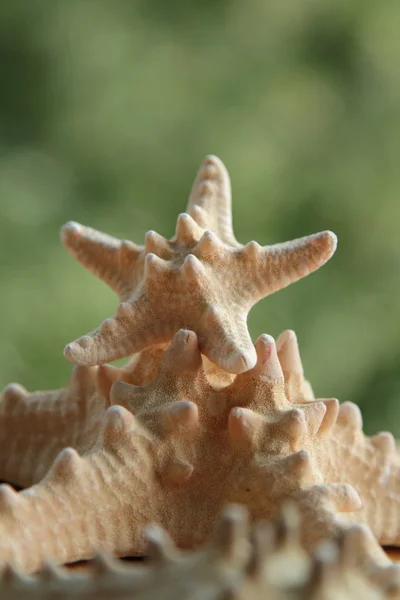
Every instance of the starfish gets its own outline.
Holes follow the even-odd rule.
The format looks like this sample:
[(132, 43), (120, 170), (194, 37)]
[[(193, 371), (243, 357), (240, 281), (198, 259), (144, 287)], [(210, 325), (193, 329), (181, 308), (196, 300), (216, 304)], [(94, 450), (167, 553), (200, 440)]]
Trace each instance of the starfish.
[(126, 600), (130, 598), (138, 600), (188, 598), (195, 598), (200, 590), (207, 593), (201, 597), (218, 600), (222, 594), (241, 581), (245, 575), (245, 568), (250, 556), (250, 544), (247, 512), (241, 507), (228, 505), (223, 511), (210, 541), (206, 546), (194, 551), (182, 552), (177, 549), (167, 532), (162, 528), (154, 524), (147, 527), (144, 534), (146, 546), (146, 563), (139, 566), (116, 560), (103, 552), (98, 553), (86, 572), (77, 574), (72, 570), (60, 568), (49, 560), (36, 576), (29, 576), (9, 564), (0, 577), (0, 598), (13, 598), (12, 591), (17, 591), (19, 600), (32, 600), (37, 598), (73, 600)]
[[(57, 390), (30, 393), (20, 385), (15, 383), (10, 384), (3, 390), (0, 403), (0, 481), (5, 481), (21, 488), (27, 487), (39, 482), (45, 475), (60, 451), (69, 446), (77, 449), (80, 454), (87, 452), (95, 443), (100, 431), (101, 421), (109, 404), (107, 400), (113, 382), (122, 381), (138, 386), (147, 384), (158, 375), (161, 359), (167, 349), (167, 345), (154, 346), (134, 355), (122, 369), (109, 365), (97, 367), (74, 366), (68, 387)], [(222, 387), (232, 382), (233, 377), (216, 367), (202, 355), (203, 365), (208, 379), (213, 382), (214, 387)]]
[(73, 222), (67, 223), (62, 230), (62, 239), (67, 249), (78, 261), (108, 284), (118, 295), (121, 301), (115, 316), (104, 321), (99, 328), (66, 346), (65, 355), (71, 361), (81, 365), (96, 365), (131, 355), (155, 344), (169, 342), (178, 329), (185, 328), (196, 332), (202, 353), (212, 362), (229, 373), (239, 374), (253, 368), (256, 362), (256, 355), (247, 327), (247, 315), (252, 306), (261, 299), (309, 274), (324, 264), (335, 251), (337, 240), (333, 232), (325, 231), (288, 242), (262, 247), (253, 240), (245, 246), (237, 242), (232, 229), (230, 178), (222, 162), (216, 156), (207, 156), (204, 161), (194, 182), (186, 211), (178, 217), (175, 235), (170, 241), (151, 230), (145, 235), (145, 246), (138, 246), (126, 240), (122, 241)]
[[(27, 487), (39, 482), (50, 468), (58, 453), (65, 447), (72, 447), (82, 454), (86, 453), (95, 443), (100, 431), (101, 422), (106, 410), (110, 406), (109, 397), (112, 384), (119, 381), (143, 387), (159, 375), (161, 360), (169, 346), (165, 344), (146, 349), (132, 356), (126, 365), (121, 368), (106, 364), (98, 367), (74, 366), (68, 386), (59, 390), (29, 393), (21, 385), (14, 383), (8, 385), (3, 391), (0, 403), (0, 479), (21, 488)], [(310, 383), (305, 379), (295, 331), (287, 330), (281, 334), (277, 340), (278, 355), (284, 376), (286, 396), (293, 404), (315, 400)], [(235, 377), (218, 368), (202, 354), (203, 366), (207, 379), (215, 389), (223, 388), (232, 383)]]
[[(90, 558), (100, 549), (118, 556), (141, 555), (145, 552), (143, 528), (154, 521), (165, 527), (179, 548), (194, 548), (204, 543), (211, 534), (223, 506), (228, 502), (246, 505), (252, 520), (273, 518), (286, 500), (293, 499), (298, 503), (303, 520), (302, 539), (306, 548), (311, 549), (323, 538), (339, 539), (351, 524), (360, 523), (370, 527), (381, 543), (399, 544), (398, 506), (399, 460), (392, 435), (385, 433), (369, 438), (362, 433), (359, 409), (352, 403), (339, 404), (336, 399), (310, 400), (310, 390), (299, 370), (300, 360), (294, 334), (287, 333), (278, 341), (280, 361), (274, 339), (264, 334), (256, 342), (257, 363), (253, 369), (236, 376), (233, 382), (223, 387), (214, 387), (207, 378), (196, 333), (180, 329), (162, 357), (157, 378), (140, 387), (117, 380), (110, 388), (110, 407), (105, 412), (96, 444), (81, 457), (73, 448), (66, 448), (58, 455), (42, 482), (18, 493), (7, 485), (0, 486), (0, 564), (13, 563), (25, 571), (36, 571), (47, 558), (60, 564)], [(391, 569), (391, 563), (371, 533), (359, 556), (365, 569)], [(290, 375), (285, 382), (281, 363)]]
[(186, 552), (179, 551), (166, 531), (158, 526), (149, 526), (145, 532), (147, 563), (145, 567), (129, 566), (102, 553), (98, 553), (89, 572), (77, 574), (48, 562), (36, 577), (28, 576), (9, 565), (0, 577), (0, 598), (27, 600), (39, 598), (55, 600), (61, 597), (65, 600), (131, 600), (171, 600), (179, 597), (185, 600), (203, 599), (208, 600), (265, 600), (338, 600), (383, 600), (388, 594), (391, 598), (398, 597), (398, 589), (394, 588), (390, 574), (372, 585), (354, 560), (365, 533), (357, 526), (349, 529), (338, 544), (329, 540), (322, 542), (312, 555), (306, 552), (299, 538), (299, 522), (296, 506), (285, 505), (274, 522), (258, 523), (249, 528), (247, 511), (242, 506), (232, 505), (224, 508), (210, 543), (198, 550)]

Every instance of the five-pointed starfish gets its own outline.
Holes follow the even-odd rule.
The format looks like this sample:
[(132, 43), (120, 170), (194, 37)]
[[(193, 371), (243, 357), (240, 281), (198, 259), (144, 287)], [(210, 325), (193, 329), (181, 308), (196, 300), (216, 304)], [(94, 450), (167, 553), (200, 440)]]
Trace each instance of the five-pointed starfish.
[[(292, 377), (285, 383), (293, 399), (286, 398), (284, 377), (273, 339), (265, 334), (256, 342), (257, 364), (253, 369), (238, 376), (226, 387), (216, 388), (207, 380), (196, 334), (182, 329), (177, 334), (163, 357), (157, 378), (141, 387), (121, 382), (113, 383), (110, 393), (111, 406), (105, 414), (97, 442), (83, 457), (70, 447), (62, 451), (42, 482), (17, 494), (7, 485), (0, 486), (0, 563), (13, 562), (28, 571), (38, 570), (46, 558), (63, 563), (92, 557), (100, 547), (120, 556), (144, 553), (143, 527), (152, 521), (165, 527), (179, 547), (190, 548), (200, 545), (208, 538), (224, 504), (233, 502), (247, 505), (252, 519), (273, 518), (284, 501), (291, 498), (297, 501), (304, 520), (302, 535), (306, 547), (310, 548), (327, 536), (338, 539), (347, 523), (362, 522), (369, 524), (382, 542), (399, 543), (398, 507), (399, 459), (389, 433), (368, 438), (362, 434), (358, 408), (349, 402), (340, 406), (335, 399), (312, 401), (303, 380), (294, 336), (288, 333), (279, 342), (281, 360)], [(364, 566), (389, 565), (388, 559), (371, 535), (358, 555)]]
[(320, 267), (332, 256), (336, 247), (336, 236), (328, 231), (312, 235), (289, 242), (263, 247), (253, 241), (244, 246), (236, 241), (232, 227), (230, 182), (228, 174), (222, 162), (214, 156), (208, 156), (204, 161), (194, 182), (186, 213), (179, 215), (174, 239), (167, 240), (153, 231), (147, 233), (144, 247), (116, 239), (87, 227), (72, 222), (65, 225), (62, 231), (62, 238), (68, 251), (86, 267), (102, 279), (116, 291), (122, 301), (115, 316), (104, 321), (98, 329), (68, 345), (64, 352), (68, 359), (80, 365), (95, 365), (130, 355), (152, 345), (170, 341), (178, 329), (184, 328), (196, 331), (202, 353), (218, 366), (231, 373), (242, 373), (255, 366), (256, 356), (247, 327), (247, 315), (252, 306), (266, 296), (296, 281)]

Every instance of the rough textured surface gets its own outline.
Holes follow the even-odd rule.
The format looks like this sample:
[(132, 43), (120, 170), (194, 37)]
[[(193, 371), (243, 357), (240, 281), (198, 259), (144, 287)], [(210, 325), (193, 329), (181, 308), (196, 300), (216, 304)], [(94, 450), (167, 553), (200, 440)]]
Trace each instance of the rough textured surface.
[(11, 384), (3, 391), (0, 401), (0, 480), (9, 482), (20, 487), (25, 487), (37, 482), (44, 477), (58, 453), (67, 446), (71, 446), (84, 453), (92, 447), (98, 437), (101, 421), (107, 407), (107, 402), (103, 396), (97, 392), (96, 380), (97, 376), (97, 367), (74, 367), (68, 387), (63, 389), (52, 391), (29, 393), (19, 384)]
[[(180, 330), (161, 360), (158, 376), (146, 385), (136, 386), (122, 382), (113, 383), (110, 390), (111, 407), (105, 413), (99, 437), (94, 447), (82, 458), (72, 449), (63, 450), (42, 483), (17, 494), (7, 486), (0, 486), (1, 562), (11, 561), (26, 571), (38, 570), (46, 557), (61, 563), (92, 557), (99, 548), (120, 556), (144, 554), (143, 526), (154, 521), (165, 527), (180, 548), (200, 546), (210, 536), (222, 506), (232, 502), (247, 505), (252, 519), (272, 518), (286, 499), (296, 499), (304, 519), (302, 538), (306, 548), (313, 548), (324, 537), (340, 538), (345, 527), (355, 522), (368, 523), (379, 538), (396, 542), (398, 536), (395, 497), (391, 492), (397, 485), (398, 456), (388, 448), (388, 433), (369, 440), (361, 431), (356, 407), (348, 402), (340, 407), (335, 399), (312, 400), (310, 387), (304, 379), (294, 332), (285, 332), (278, 340), (279, 361), (274, 339), (263, 334), (256, 343), (257, 363), (254, 369), (238, 376), (226, 387), (214, 387), (207, 378), (195, 332)], [(367, 528), (363, 533), (365, 542), (359, 553), (360, 566), (370, 571), (389, 568), (390, 563)], [(370, 489), (373, 485), (375, 495), (382, 495), (380, 515)]]
[[(158, 375), (161, 359), (165, 353), (168, 345), (160, 345), (142, 351), (133, 356), (122, 369), (107, 364), (99, 367), (74, 367), (68, 387), (59, 390), (29, 393), (20, 384), (11, 384), (6, 387), (0, 398), (0, 481), (11, 483), (17, 487), (27, 487), (39, 482), (46, 474), (59, 452), (66, 447), (71, 447), (83, 454), (93, 447), (99, 435), (102, 419), (109, 404), (108, 399), (113, 382), (120, 381), (139, 386), (149, 383)], [(216, 388), (232, 382), (233, 376), (222, 371), (202, 356), (203, 364), (208, 378)]]
[(262, 298), (304, 277), (324, 264), (334, 253), (336, 246), (336, 236), (328, 231), (312, 235), (285, 243), (262, 247), (253, 241), (244, 246), (236, 241), (232, 227), (230, 179), (224, 165), (217, 157), (209, 156), (204, 161), (194, 182), (186, 212), (178, 216), (175, 236), (169, 241), (152, 231), (147, 232), (145, 246), (137, 246), (131, 242), (118, 240), (107, 235), (76, 223), (67, 223), (62, 230), (62, 239), (69, 252), (87, 268), (107, 283), (119, 295), (121, 302), (115, 316), (104, 321), (99, 328), (68, 345), (65, 350), (66, 357), (77, 364), (95, 365), (131, 355), (155, 344), (168, 342), (180, 328), (192, 329), (198, 336), (201, 352), (217, 365), (230, 373), (241, 373), (255, 366), (256, 356), (247, 327), (247, 315), (252, 306)]
[(249, 532), (246, 511), (241, 506), (230, 506), (225, 508), (209, 545), (199, 550), (188, 552), (178, 551), (165, 531), (158, 527), (150, 526), (146, 531), (147, 554), (150, 560), (145, 566), (130, 566), (98, 554), (89, 573), (77, 574), (56, 567), (50, 563), (35, 577), (29, 577), (8, 566), (0, 580), (0, 598), (6, 600), (57, 600), (129, 600), (174, 600), (178, 598), (190, 600), (262, 600), (360, 600), (380, 600), (399, 597), (399, 589), (391, 580), (390, 576), (373, 585), (356, 566), (354, 559), (359, 541), (359, 531), (357, 527), (350, 529), (338, 543), (322, 542), (311, 556), (305, 551), (299, 540), (298, 516), (294, 507), (286, 505), (275, 523), (256, 523)]

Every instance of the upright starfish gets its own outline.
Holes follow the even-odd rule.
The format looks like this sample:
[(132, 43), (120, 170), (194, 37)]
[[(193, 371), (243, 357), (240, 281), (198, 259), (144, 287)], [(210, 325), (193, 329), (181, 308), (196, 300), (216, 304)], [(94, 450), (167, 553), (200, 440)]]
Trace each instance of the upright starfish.
[[(256, 343), (257, 363), (253, 369), (237, 376), (230, 385), (215, 388), (207, 379), (195, 332), (180, 330), (163, 356), (157, 378), (142, 387), (120, 382), (113, 383), (110, 392), (111, 407), (106, 411), (96, 443), (83, 457), (69, 447), (59, 454), (45, 478), (38, 484), (17, 494), (7, 485), (0, 486), (0, 564), (11, 562), (28, 571), (38, 570), (46, 558), (62, 563), (93, 557), (99, 547), (119, 556), (142, 554), (145, 550), (142, 527), (154, 521), (167, 529), (180, 548), (200, 546), (209, 536), (224, 505), (232, 502), (246, 505), (253, 520), (273, 517), (286, 499), (297, 500), (304, 521), (302, 535), (306, 548), (312, 548), (324, 537), (340, 538), (348, 525), (357, 522), (369, 524), (382, 542), (395, 544), (400, 541), (398, 517), (400, 474), (400, 459), (395, 451), (393, 438), (387, 433), (368, 439), (361, 431), (359, 409), (350, 402), (339, 406), (336, 399), (312, 400), (301, 376), (294, 335), (286, 333), (279, 342), (281, 360), (291, 377), (286, 386), (293, 399), (286, 398), (284, 377), (274, 341), (270, 336), (262, 335)], [(373, 536), (365, 534), (359, 557), (365, 568), (390, 568), (390, 563)]]
[(197, 332), (201, 351), (215, 364), (230, 373), (242, 373), (255, 366), (256, 356), (247, 327), (247, 315), (252, 306), (261, 299), (307, 275), (321, 266), (332, 256), (336, 247), (336, 236), (328, 230), (289, 242), (263, 247), (253, 241), (244, 246), (236, 241), (232, 227), (230, 179), (226, 169), (218, 157), (208, 156), (204, 161), (194, 182), (186, 212), (178, 216), (175, 236), (169, 241), (153, 231), (147, 232), (144, 247), (120, 240), (73, 222), (67, 223), (62, 230), (62, 239), (69, 252), (87, 268), (107, 283), (119, 296), (122, 301), (115, 316), (104, 321), (99, 328), (71, 343), (64, 349), (67, 359), (81, 365), (94, 365), (128, 356), (154, 344), (168, 342), (181, 327)]

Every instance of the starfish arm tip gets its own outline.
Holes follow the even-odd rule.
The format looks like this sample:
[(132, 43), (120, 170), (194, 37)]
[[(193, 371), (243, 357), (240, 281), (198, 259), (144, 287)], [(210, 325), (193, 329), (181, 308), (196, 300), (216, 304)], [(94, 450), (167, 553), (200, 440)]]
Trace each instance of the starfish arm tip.
[(220, 158), (216, 155), (211, 153), (206, 155), (203, 160), (203, 165), (216, 164), (219, 166), (223, 164)]
[(321, 244), (324, 251), (324, 256), (325, 254), (327, 260), (333, 255), (336, 250), (338, 241), (336, 234), (329, 230), (326, 230), (318, 234), (318, 240)]
[(253, 368), (257, 361), (257, 355), (254, 346), (252, 349), (244, 350), (239, 349), (231, 355), (224, 366), (227, 371), (231, 373), (240, 374), (245, 372)]
[(61, 238), (64, 243), (68, 242), (70, 238), (75, 236), (79, 234), (82, 230), (82, 226), (78, 223), (74, 221), (68, 221), (68, 222), (64, 224), (61, 228), (60, 232), (61, 234)]
[(84, 359), (84, 350), (78, 342), (71, 342), (65, 346), (64, 351), (64, 357), (71, 362), (84, 366), (88, 364)]

